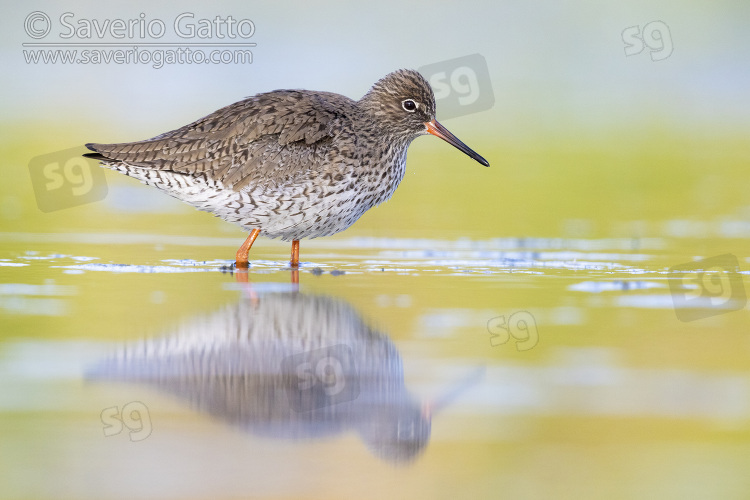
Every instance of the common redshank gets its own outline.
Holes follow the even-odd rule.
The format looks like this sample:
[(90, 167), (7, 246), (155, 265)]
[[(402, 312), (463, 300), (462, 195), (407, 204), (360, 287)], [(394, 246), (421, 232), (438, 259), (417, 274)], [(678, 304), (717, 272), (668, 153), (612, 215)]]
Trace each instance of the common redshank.
[(250, 234), (236, 253), (236, 267), (248, 267), (248, 251), (259, 234), (292, 242), (291, 267), (299, 267), (299, 239), (333, 235), (348, 228), (368, 210), (390, 198), (404, 176), (407, 148), (416, 137), (426, 134), (438, 136), (486, 167), (489, 163), (436, 121), (436, 107), (433, 91), (425, 78), (414, 70), (398, 70), (382, 78), (358, 102), (335, 93), (300, 90), (278, 90), (253, 96), (218, 110), (188, 125), (144, 141), (112, 144), (88, 143), (87, 147), (94, 152), (83, 156), (100, 161), (105, 166), (135, 178), (193, 206), (249, 230)]

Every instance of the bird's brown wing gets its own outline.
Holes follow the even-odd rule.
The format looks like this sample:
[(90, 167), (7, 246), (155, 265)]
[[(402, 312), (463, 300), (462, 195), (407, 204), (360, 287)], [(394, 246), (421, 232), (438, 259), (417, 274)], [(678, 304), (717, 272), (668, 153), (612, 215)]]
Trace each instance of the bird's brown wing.
[(333, 94), (288, 90), (260, 94), (232, 104), (181, 128), (141, 142), (110, 144), (87, 144), (88, 149), (97, 152), (86, 156), (108, 163), (173, 172), (211, 179), (239, 191), (249, 186), (279, 184), (291, 180), (324, 159), (330, 150), (332, 140), (350, 118), (355, 102)]

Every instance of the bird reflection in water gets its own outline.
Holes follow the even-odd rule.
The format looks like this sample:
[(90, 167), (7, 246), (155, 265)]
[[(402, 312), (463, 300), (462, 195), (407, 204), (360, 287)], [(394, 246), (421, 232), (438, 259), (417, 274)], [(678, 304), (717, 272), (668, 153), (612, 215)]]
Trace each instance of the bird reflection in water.
[(95, 378), (120, 380), (147, 384), (189, 401), (192, 407), (254, 434), (266, 437), (299, 439), (335, 436), (352, 430), (357, 432), (370, 450), (381, 459), (398, 464), (411, 462), (423, 452), (430, 438), (433, 405), (418, 402), (405, 388), (401, 356), (387, 335), (370, 327), (349, 304), (340, 299), (294, 291), (260, 293), (256, 289), (251, 295), (214, 313), (184, 322), (169, 335), (126, 345), (95, 369)]

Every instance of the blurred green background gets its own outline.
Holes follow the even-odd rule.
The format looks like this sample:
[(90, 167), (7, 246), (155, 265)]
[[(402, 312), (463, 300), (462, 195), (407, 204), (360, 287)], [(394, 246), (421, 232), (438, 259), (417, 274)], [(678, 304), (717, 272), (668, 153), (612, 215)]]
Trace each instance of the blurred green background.
[[(144, 139), (180, 126), (246, 96), (279, 88), (302, 88), (333, 91), (358, 99), (377, 79), (398, 68), (414, 68), (475, 53), (486, 59), (495, 101), (492, 109), (443, 121), (446, 126), (493, 164), (486, 170), (435, 138), (419, 138), (410, 149), (405, 181), (391, 201), (375, 209), (343, 235), (420, 236), (440, 239), (539, 236), (546, 237), (721, 236), (728, 223), (738, 236), (750, 236), (748, 145), (750, 64), (750, 37), (744, 25), (750, 10), (745, 3), (660, 2), (532, 4), (517, 2), (464, 4), (379, 2), (356, 6), (341, 2), (268, 6), (251, 2), (187, 3), (179, 7), (143, 2), (117, 5), (41, 2), (34, 8), (49, 14), (54, 28), (44, 41), (60, 41), (59, 15), (71, 11), (70, 23), (85, 19), (164, 19), (167, 25), (182, 12), (195, 12), (195, 20), (220, 15), (252, 19), (256, 27), (253, 64), (177, 64), (155, 69), (148, 64), (26, 64), (21, 43), (35, 41), (23, 32), (27, 7), (8, 6), (0, 36), (5, 62), (1, 143), (3, 182), (0, 186), (0, 227), (7, 231), (57, 232), (106, 230), (211, 235), (242, 235), (240, 230), (165, 198), (133, 189), (138, 183), (106, 171), (111, 196), (100, 202), (46, 214), (37, 209), (27, 168), (30, 158), (92, 142), (120, 142)], [(648, 50), (626, 57), (623, 30), (658, 20), (666, 23), (674, 52), (663, 60), (652, 61)], [(707, 222), (706, 231), (680, 235), (679, 220)], [(143, 209), (122, 208), (129, 196)], [(176, 41), (170, 32), (158, 42)]]

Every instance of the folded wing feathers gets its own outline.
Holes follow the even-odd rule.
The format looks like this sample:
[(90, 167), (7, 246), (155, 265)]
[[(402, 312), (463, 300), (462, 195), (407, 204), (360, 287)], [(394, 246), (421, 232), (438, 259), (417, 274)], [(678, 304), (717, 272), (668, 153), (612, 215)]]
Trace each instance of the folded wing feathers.
[(171, 171), (191, 175), (208, 175), (239, 191), (254, 180), (281, 182), (290, 177), (316, 153), (320, 142), (334, 134), (334, 122), (341, 116), (326, 101), (316, 94), (294, 91), (278, 91), (249, 98), (221, 109), (189, 125), (142, 142), (114, 144), (86, 144), (93, 151), (99, 153), (111, 163), (123, 163), (137, 167)]

